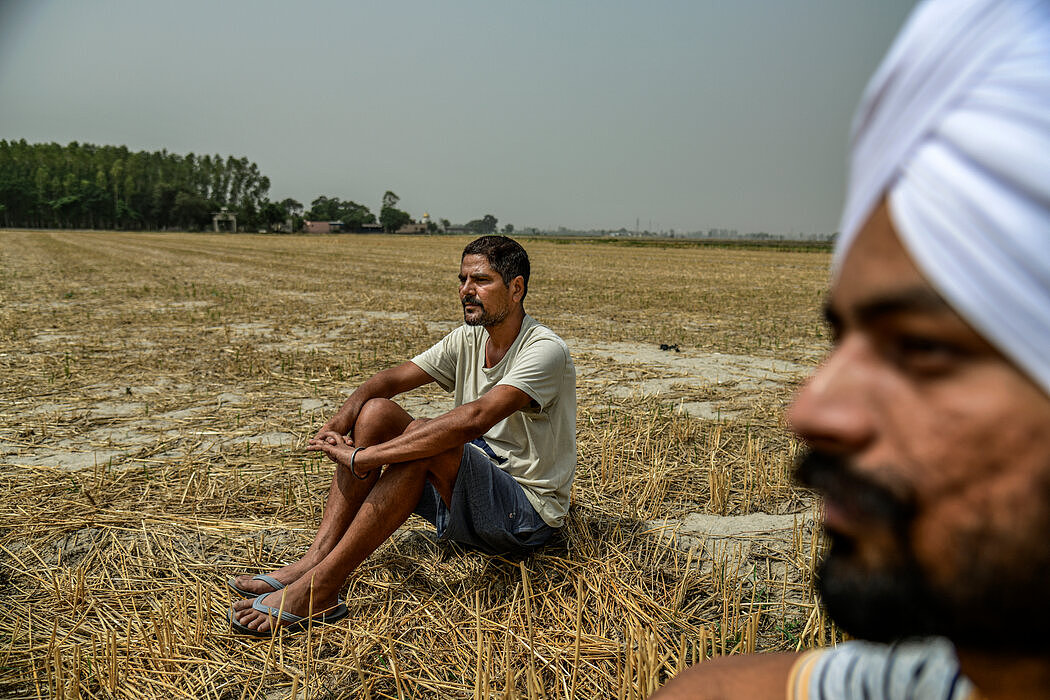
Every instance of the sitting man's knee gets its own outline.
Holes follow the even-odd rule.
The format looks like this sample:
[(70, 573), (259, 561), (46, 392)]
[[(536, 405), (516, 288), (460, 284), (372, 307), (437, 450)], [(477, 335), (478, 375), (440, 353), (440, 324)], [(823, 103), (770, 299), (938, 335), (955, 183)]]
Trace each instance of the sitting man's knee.
[(367, 401), (360, 409), (352, 433), (355, 443), (360, 446), (386, 441), (402, 433), (412, 420), (402, 407), (395, 402), (385, 398), (374, 398)]
[(417, 418), (412, 421), (407, 427), (404, 432), (406, 434), (410, 433), (420, 428), (432, 419), (426, 418)]
[(389, 416), (390, 412), (396, 409), (400, 411), (400, 406), (389, 399), (383, 398), (372, 398), (363, 404), (360, 410), (357, 418), (356, 425), (377, 421), (383, 421)]

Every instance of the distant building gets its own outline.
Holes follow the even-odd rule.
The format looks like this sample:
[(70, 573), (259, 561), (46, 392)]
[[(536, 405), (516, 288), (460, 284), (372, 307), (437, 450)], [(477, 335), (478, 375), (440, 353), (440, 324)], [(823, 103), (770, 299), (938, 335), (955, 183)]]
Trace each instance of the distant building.
[(342, 232), (344, 229), (342, 221), (304, 221), (304, 226), (303, 231), (306, 233), (331, 233)]
[(228, 230), (233, 233), (236, 233), (238, 229), (236, 215), (230, 212), (227, 207), (222, 207), (219, 212), (214, 212), (212, 216), (213, 220), (214, 229), (217, 233), (221, 231), (220, 222), (224, 222), (228, 226)]
[(421, 223), (411, 222), (400, 227), (395, 233), (400, 234), (423, 234), (427, 233), (427, 225), (425, 222)]

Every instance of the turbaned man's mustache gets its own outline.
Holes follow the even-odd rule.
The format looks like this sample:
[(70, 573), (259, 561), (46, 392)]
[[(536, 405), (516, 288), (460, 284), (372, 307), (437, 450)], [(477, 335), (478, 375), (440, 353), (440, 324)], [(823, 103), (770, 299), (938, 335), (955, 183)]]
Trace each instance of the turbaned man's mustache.
[(795, 479), (799, 484), (814, 489), (829, 500), (839, 504), (862, 519), (891, 523), (898, 528), (906, 526), (914, 516), (916, 508), (914, 499), (909, 496), (895, 493), (886, 486), (876, 482), (851, 468), (847, 460), (838, 455), (817, 450), (807, 450), (796, 462)]

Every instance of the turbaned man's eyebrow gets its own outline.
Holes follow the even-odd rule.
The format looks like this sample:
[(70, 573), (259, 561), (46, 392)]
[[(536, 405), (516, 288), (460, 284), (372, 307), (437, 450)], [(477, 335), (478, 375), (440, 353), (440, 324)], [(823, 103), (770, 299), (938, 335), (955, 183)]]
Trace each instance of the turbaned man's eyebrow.
[[(860, 324), (870, 324), (888, 316), (909, 313), (922, 313), (938, 315), (955, 313), (951, 306), (938, 294), (928, 286), (916, 286), (877, 295), (861, 301), (849, 312)], [(824, 304), (823, 315), (826, 321), (831, 327), (836, 328), (841, 325), (843, 316), (842, 310), (836, 309), (833, 298), (829, 298)]]

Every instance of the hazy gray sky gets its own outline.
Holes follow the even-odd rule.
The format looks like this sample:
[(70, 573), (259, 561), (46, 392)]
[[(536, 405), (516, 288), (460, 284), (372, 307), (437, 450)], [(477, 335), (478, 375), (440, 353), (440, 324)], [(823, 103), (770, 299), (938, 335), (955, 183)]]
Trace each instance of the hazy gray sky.
[(778, 233), (835, 231), (843, 193), (848, 122), (865, 83), (913, 4), (912, 0), (695, 0), (515, 2), (406, 0), (270, 2), (183, 0), (177, 2), (0, 0), (0, 138), (123, 145), (132, 149), (245, 156), (271, 178), (270, 198), (294, 197), (306, 204), (320, 194), (358, 201), (377, 211), (384, 190), (394, 190), (408, 212), (461, 222), (489, 213), (517, 227), (621, 228), (693, 230), (715, 227)]

